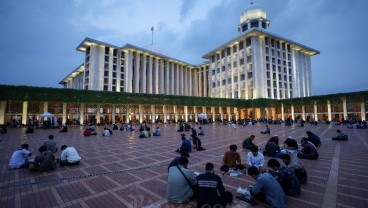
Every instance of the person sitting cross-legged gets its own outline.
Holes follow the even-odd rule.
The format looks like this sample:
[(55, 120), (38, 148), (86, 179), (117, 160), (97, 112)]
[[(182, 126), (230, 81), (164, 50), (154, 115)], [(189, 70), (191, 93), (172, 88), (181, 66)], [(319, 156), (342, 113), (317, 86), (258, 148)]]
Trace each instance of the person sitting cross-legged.
[(333, 137), (332, 140), (343, 140), (347, 141), (348, 140), (348, 136), (346, 132), (345, 131), (337, 130), (338, 136), (337, 137)]
[(81, 158), (74, 147), (69, 147), (66, 145), (62, 145), (61, 148), (61, 156), (59, 161), (58, 161), (60, 165), (76, 165), (80, 163)]
[(307, 181), (307, 174), (306, 170), (303, 165), (299, 162), (297, 158), (294, 158), (292, 159), (289, 154), (282, 154), (280, 158), (286, 166), (288, 166), (294, 173), (297, 177), (300, 183), (301, 184), (305, 184)]
[(9, 167), (12, 169), (24, 168), (28, 168), (29, 164), (27, 159), (30, 157), (31, 157), (32, 153), (28, 150), (29, 146), (28, 144), (22, 144), (21, 147), (12, 154), (9, 164)]
[(280, 185), (277, 181), (272, 175), (267, 172), (261, 174), (257, 167), (253, 166), (252, 166), (248, 168), (248, 175), (249, 175), (256, 181), (252, 188), (250, 188), (249, 193), (246, 193), (252, 196), (255, 200), (271, 205), (273, 207), (282, 208), (286, 208), (286, 203), (285, 194)]
[(179, 164), (178, 166), (174, 166), (170, 167), (168, 175), (168, 179), (167, 188), (166, 198), (170, 201), (176, 203), (183, 203), (187, 202), (196, 197), (196, 193), (193, 193), (192, 186), (196, 186), (197, 184), (196, 176), (194, 172), (193, 171), (188, 169), (188, 165), (189, 161), (186, 157), (181, 157), (178, 162)]
[(256, 146), (258, 148), (253, 142), (253, 141), (255, 137), (256, 136), (252, 135), (251, 136), (247, 138), (243, 141), (242, 146), (244, 149), (251, 149), (251, 147)]
[(56, 146), (56, 142), (52, 139), (54, 139), (54, 135), (49, 135), (48, 138), (48, 140), (44, 142), (44, 146), (46, 146), (48, 151), (52, 151), (50, 152), (55, 153), (59, 150), (58, 149)]
[(315, 134), (310, 131), (307, 131), (306, 133), (308, 136), (308, 141), (310, 141), (312, 143), (317, 147), (321, 145), (321, 140), (319, 136)]
[(309, 142), (308, 142), (307, 138), (302, 138), (301, 143), (303, 147), (303, 148), (299, 154), (298, 152), (297, 157), (305, 159), (314, 160), (318, 159), (319, 155), (317, 150), (313, 143)]
[(230, 150), (230, 151), (225, 152), (223, 158), (223, 166), (221, 166), (220, 170), (224, 172), (228, 172), (230, 168), (239, 169), (237, 170), (242, 170), (246, 167), (245, 166), (241, 164), (241, 159), (239, 154), (237, 151), (237, 145), (234, 144), (229, 146)]
[(272, 169), (274, 171), (276, 180), (278, 181), (283, 190), (284, 190), (285, 194), (292, 196), (297, 196), (300, 194), (301, 190), (300, 183), (297, 177), (291, 169), (286, 166), (281, 166), (277, 159), (270, 159), (268, 162), (268, 167)]
[(153, 136), (161, 136), (161, 132), (159, 127), (158, 126), (153, 134)]
[(54, 154), (50, 151), (48, 151), (46, 146), (41, 146), (39, 149), (40, 155), (37, 155), (34, 160), (33, 167), (30, 167), (32, 171), (37, 171), (41, 172), (45, 171), (54, 170), (56, 166), (56, 163)]
[(249, 166), (253, 166), (257, 167), (261, 172), (262, 167), (264, 166), (264, 162), (265, 160), (263, 154), (258, 152), (258, 148), (256, 146), (252, 146), (251, 149), (251, 153), (250, 151), (247, 155), (248, 163)]
[(204, 136), (204, 134), (205, 136), (204, 131), (202, 127), (199, 127), (199, 131), (198, 135)]
[(262, 134), (270, 134), (270, 130), (271, 131), (269, 126), (267, 125), (265, 126), (267, 127), (260, 132)]
[(215, 175), (214, 166), (212, 163), (207, 163), (205, 167), (205, 173), (201, 174), (197, 177), (198, 185), (198, 190), (197, 207), (224, 207), (232, 202), (233, 196), (231, 192), (226, 192), (221, 179), (216, 173)]
[(181, 157), (190, 158), (190, 155), (186, 152), (183, 151), (183, 153), (182, 151), (179, 157), (175, 157), (170, 163), (168, 167), (168, 172), (170, 168), (174, 166), (178, 166), (179, 165), (178, 161), (179, 163), (179, 160)]
[(202, 147), (202, 143), (199, 137), (197, 136), (195, 136), (192, 141), (193, 143), (194, 149), (195, 147), (197, 151), (202, 151), (206, 149)]

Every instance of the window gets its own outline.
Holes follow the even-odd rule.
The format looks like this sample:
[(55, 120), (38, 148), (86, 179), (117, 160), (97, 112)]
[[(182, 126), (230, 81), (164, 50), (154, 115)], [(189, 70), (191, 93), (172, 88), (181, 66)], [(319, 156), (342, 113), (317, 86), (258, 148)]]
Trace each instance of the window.
[(108, 80), (110, 80), (108, 78), (104, 78), (104, 84), (108, 84)]
[(268, 37), (265, 37), (265, 45), (269, 46), (267, 45), (269, 45), (268, 42), (269, 41)]
[(246, 47), (251, 46), (251, 38), (247, 38), (246, 41)]
[(280, 42), (278, 41), (276, 42), (277, 48), (278, 49), (280, 49)]
[(113, 79), (112, 82), (113, 85), (116, 85), (116, 79)]
[(269, 56), (266, 56), (266, 61), (269, 62)]
[(285, 50), (285, 43), (282, 43), (282, 50), (286, 51)]
[(238, 77), (236, 77), (238, 76), (234, 77), (234, 82), (238, 82)]
[(85, 77), (88, 77), (89, 75), (89, 71), (85, 71)]
[(266, 29), (266, 23), (264, 22), (262, 22), (262, 28), (265, 29)]
[(86, 84), (85, 89), (88, 90), (88, 85), (87, 86)]
[(276, 72), (276, 65), (272, 65), (272, 71), (275, 72)]
[(244, 59), (243, 58), (239, 60), (240, 64), (240, 65), (244, 65)]
[(269, 52), (269, 48), (267, 46), (265, 52), (268, 56)]
[(88, 56), (85, 58), (85, 62), (88, 63), (90, 59), (90, 56)]
[(215, 88), (216, 87), (216, 83), (211, 83), (214, 85), (211, 87)]
[(109, 55), (110, 48), (109, 47), (105, 47), (105, 55)]
[(124, 74), (121, 74), (120, 78), (123, 79), (124, 79)]
[(267, 80), (267, 86), (270, 87), (271, 85), (271, 84), (270, 80)]
[(113, 78), (116, 78), (117, 77), (117, 73), (115, 72), (113, 72), (112, 75)]
[(124, 81), (122, 79), (120, 82), (120, 86), (124, 86)]
[(124, 73), (124, 67), (122, 65), (121, 70), (121, 72)]
[(258, 27), (258, 21), (252, 21), (251, 24), (251, 28), (256, 27)]
[(108, 86), (106, 85), (104, 85), (104, 91), (108, 91)]
[(216, 73), (216, 71), (214, 70), (212, 70), (212, 75), (215, 75)]
[(245, 80), (245, 74), (241, 74), (241, 81)]
[(276, 78), (276, 73), (273, 73), (273, 80), (277, 79)]
[(227, 51), (226, 52), (228, 57), (231, 53), (231, 48), (227, 48)]
[(112, 91), (116, 91), (116, 87), (114, 85), (112, 88)]
[(125, 58), (125, 52), (122, 51), (121, 54), (121, 58)]
[(116, 71), (117, 67), (116, 65), (113, 65), (113, 71)]
[(242, 40), (239, 44), (239, 50), (242, 50), (244, 47), (243, 41)]
[(274, 45), (274, 41), (275, 40), (271, 39), (271, 47), (274, 47), (275, 43)]
[(252, 79), (253, 75), (252, 77), (252, 72), (248, 72), (248, 79)]
[(232, 82), (230, 77), (229, 79), (228, 77), (228, 83), (231, 83)]
[(109, 62), (109, 56), (105, 56), (105, 62)]
[(221, 57), (224, 58), (225, 56), (225, 50), (222, 50), (221, 53)]
[(266, 69), (269, 70), (270, 70), (270, 64), (267, 63), (266, 65)]
[(236, 53), (237, 51), (237, 45), (234, 45), (233, 48), (233, 53)]
[(290, 91), (292, 88), (292, 84), (288, 85), (290, 86)]
[(267, 72), (267, 78), (270, 78), (270, 72)]
[(222, 66), (222, 72), (224, 72), (226, 70), (225, 66)]
[(117, 51), (118, 53), (117, 49), (114, 49), (113, 52), (113, 56), (117, 56)]
[(104, 71), (104, 76), (107, 77), (108, 77), (109, 73), (108, 71)]
[(242, 32), (246, 31), (247, 29), (248, 31), (248, 24), (244, 24), (242, 27)]
[(222, 85), (226, 85), (226, 80), (222, 80)]
[(90, 54), (90, 47), (87, 47), (86, 52), (86, 56)]

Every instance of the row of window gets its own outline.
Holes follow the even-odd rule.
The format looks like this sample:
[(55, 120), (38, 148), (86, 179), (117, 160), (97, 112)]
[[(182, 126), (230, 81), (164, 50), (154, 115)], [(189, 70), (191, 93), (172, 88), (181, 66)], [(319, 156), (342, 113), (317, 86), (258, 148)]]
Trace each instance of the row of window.
[(284, 43), (280, 43), (280, 41), (277, 41), (273, 39), (266, 37), (265, 38), (265, 45), (267, 46), (271, 45), (270, 46), (274, 48), (281, 49), (284, 51), (286, 51), (286, 48), (289, 53), (291, 51), (291, 49), (290, 45), (288, 45)]
[[(244, 44), (242, 40), (239, 44), (233, 46), (223, 50), (219, 53), (216, 54), (216, 57), (214, 54), (211, 58), (212, 62), (215, 62), (215, 58), (217, 58), (217, 60), (220, 60), (220, 58), (225, 58), (226, 56), (230, 56), (231, 54), (231, 49), (233, 53), (236, 53), (238, 49), (238, 45), (240, 50), (244, 49)], [(252, 46), (251, 45), (251, 38), (247, 38), (245, 41), (246, 47)], [(220, 56), (221, 54), (221, 57)]]

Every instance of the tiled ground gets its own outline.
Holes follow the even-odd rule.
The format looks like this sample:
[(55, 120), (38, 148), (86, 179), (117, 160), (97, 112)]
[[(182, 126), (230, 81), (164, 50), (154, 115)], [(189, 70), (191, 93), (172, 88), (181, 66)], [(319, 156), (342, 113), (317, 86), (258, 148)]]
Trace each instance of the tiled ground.
[[(32, 134), (25, 134), (23, 129), (8, 129), (8, 133), (0, 136), (0, 172), (0, 207), (197, 207), (194, 202), (180, 205), (167, 202), (165, 196), (167, 181), (167, 165), (177, 154), (174, 150), (180, 146), (180, 133), (176, 132), (177, 126), (173, 124), (160, 125), (163, 136), (144, 139), (139, 139), (136, 132), (117, 131), (110, 137), (101, 137), (103, 127), (97, 127), (98, 136), (82, 137), (83, 127), (75, 126), (69, 127), (69, 133), (59, 133), (58, 129), (48, 130), (37, 130)], [(281, 125), (271, 125), (272, 135), (278, 133), (281, 138), (281, 142), (289, 135), (300, 140), (307, 130), (311, 130), (321, 136), (323, 143), (319, 149), (321, 158), (317, 161), (301, 160), (308, 172), (309, 177), (308, 184), (302, 186), (302, 195), (296, 198), (287, 197), (288, 207), (368, 207), (368, 143), (368, 130), (354, 129), (345, 129), (345, 126), (336, 126), (324, 125), (300, 127), (285, 127)], [(7, 165), (12, 152), (19, 147), (21, 143), (29, 143), (31, 151), (35, 153), (39, 147), (49, 134), (53, 134), (59, 147), (63, 144), (76, 147), (82, 158), (80, 165), (71, 167), (58, 167), (55, 171), (43, 173), (34, 173), (26, 169), (18, 170), (10, 170)], [(206, 135), (201, 138), (206, 151), (191, 153), (190, 168), (199, 172), (203, 172), (205, 162), (213, 162), (216, 168), (220, 168), (223, 152), (227, 151), (230, 144), (236, 144), (240, 147), (244, 138), (252, 134), (256, 136), (255, 143), (262, 146), (271, 135), (260, 135), (259, 131), (264, 128), (264, 124), (244, 127), (240, 126), (235, 130), (230, 127), (219, 124), (203, 125)], [(255, 182), (248, 176), (233, 177), (221, 175), (226, 189), (231, 191), (235, 196), (237, 186), (245, 187)], [(331, 141), (330, 138), (335, 135), (338, 128), (346, 130), (350, 137), (350, 141)], [(248, 207), (246, 203), (235, 199), (231, 207)], [(246, 152), (239, 148), (244, 163)], [(266, 205), (260, 204), (256, 207), (266, 207)], [(156, 128), (152, 124), (151, 129)]]

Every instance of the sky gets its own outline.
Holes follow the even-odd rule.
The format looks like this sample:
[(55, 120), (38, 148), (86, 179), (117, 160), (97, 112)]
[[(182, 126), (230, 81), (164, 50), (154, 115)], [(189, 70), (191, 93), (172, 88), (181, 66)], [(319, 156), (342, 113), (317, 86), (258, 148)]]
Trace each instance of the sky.
[[(141, 47), (151, 44), (151, 27), (154, 26), (154, 45), (167, 55), (179, 60), (193, 64), (199, 64), (205, 61), (202, 56), (238, 35), (237, 27), (239, 23), (241, 14), (252, 0), (60, 0), (55, 1), (45, 0), (0, 0), (0, 84), (51, 87), (63, 87), (57, 84), (82, 63), (85, 55), (75, 49), (86, 37), (121, 47), (127, 43)], [(322, 53), (312, 57), (312, 84), (313, 95), (321, 95), (368, 90), (367, 78), (368, 74), (368, 23), (367, 0), (253, 0), (264, 8), (271, 23), (269, 30), (270, 32), (318, 50)]]

